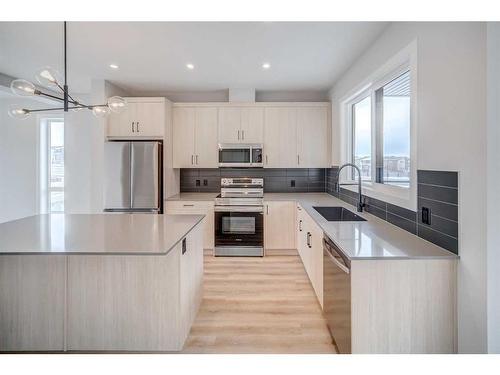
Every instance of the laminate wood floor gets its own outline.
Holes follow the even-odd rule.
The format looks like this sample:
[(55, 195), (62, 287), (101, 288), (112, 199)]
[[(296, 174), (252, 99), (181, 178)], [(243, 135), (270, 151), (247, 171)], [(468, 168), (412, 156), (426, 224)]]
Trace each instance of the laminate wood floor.
[(295, 256), (269, 256), (262, 258), (216, 258), (206, 255), (205, 262), (204, 295), (200, 309), (184, 348), (184, 353), (336, 353), (332, 342), (321, 309), (299, 257)]

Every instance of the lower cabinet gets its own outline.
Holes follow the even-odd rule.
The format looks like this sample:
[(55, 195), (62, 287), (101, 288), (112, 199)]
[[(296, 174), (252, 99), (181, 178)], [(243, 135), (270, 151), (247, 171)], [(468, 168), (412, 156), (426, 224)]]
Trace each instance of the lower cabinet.
[(323, 231), (305, 211), (300, 205), (296, 205), (297, 215), (296, 233), (297, 241), (297, 249), (305, 268), (307, 274), (310, 280), (316, 295), (321, 306), (323, 307)]
[(66, 350), (71, 351), (177, 351), (182, 349), (200, 305), (202, 296), (203, 266), (202, 227), (198, 225), (166, 255), (80, 255), (68, 256)]
[(214, 201), (166, 201), (166, 214), (199, 214), (206, 215), (204, 221), (203, 244), (204, 249), (214, 249)]
[(182, 240), (180, 246), (180, 343), (185, 342), (191, 327), (195, 319), (202, 300), (203, 278), (203, 257), (202, 244), (201, 227), (197, 226), (193, 231), (193, 233)]
[(296, 249), (295, 238), (295, 202), (287, 201), (268, 201), (264, 203), (264, 246), (266, 250), (271, 249)]

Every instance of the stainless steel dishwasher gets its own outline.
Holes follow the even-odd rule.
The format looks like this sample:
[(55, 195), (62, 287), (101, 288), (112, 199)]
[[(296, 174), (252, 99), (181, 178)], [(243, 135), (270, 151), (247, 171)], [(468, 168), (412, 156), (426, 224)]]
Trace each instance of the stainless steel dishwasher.
[(327, 321), (330, 332), (339, 352), (343, 354), (351, 353), (351, 278), (350, 280), (351, 263), (349, 259), (326, 235), (323, 239), (323, 269), (324, 315)]

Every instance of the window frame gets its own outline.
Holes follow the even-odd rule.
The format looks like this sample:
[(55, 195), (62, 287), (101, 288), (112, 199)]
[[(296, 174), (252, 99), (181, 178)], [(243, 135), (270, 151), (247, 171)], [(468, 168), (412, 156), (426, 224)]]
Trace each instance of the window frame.
[[(373, 100), (370, 90), (367, 89), (361, 92), (347, 103), (348, 107), (348, 113), (347, 120), (350, 127), (348, 129), (348, 148), (349, 162), (354, 163), (354, 150), (355, 146), (354, 127), (354, 106), (369, 97)], [(371, 153), (373, 157), (373, 135), (374, 131), (373, 126), (373, 109), (370, 117), (371, 123)], [(371, 172), (370, 180), (361, 180), (366, 183), (370, 183), (373, 179), (373, 166), (374, 162), (372, 156), (371, 163)], [(350, 176), (349, 183), (353, 183), (356, 177), (355, 174), (355, 170), (353, 169)], [(373, 108), (372, 104), (370, 108)]]
[(51, 157), (50, 153), (51, 129), (51, 122), (60, 122), (65, 123), (65, 119), (64, 116), (50, 115), (38, 115), (39, 131), (39, 181), (39, 208), (41, 213), (62, 213), (65, 211), (51, 211), (51, 192), (65, 192), (65, 186), (61, 187), (50, 187), (51, 173)]
[[(346, 146), (341, 155), (341, 164), (353, 162), (353, 143), (354, 139), (353, 128), (353, 105), (371, 95), (372, 110), (371, 117), (372, 124), (371, 131), (372, 148), (371, 167), (371, 181), (362, 181), (363, 194), (381, 200), (416, 211), (417, 203), (417, 143), (417, 79), (418, 75), (416, 41), (413, 41), (363, 82), (358, 89), (341, 101), (341, 117), (342, 125), (341, 140)], [(376, 161), (380, 154), (383, 159), (383, 150), (379, 149), (377, 143), (382, 133), (376, 134), (382, 131), (382, 125), (377, 110), (376, 91), (383, 87), (388, 83), (405, 73), (410, 70), (410, 182), (409, 187), (405, 187), (377, 182)], [(357, 178), (354, 173), (343, 173), (339, 182), (351, 184), (357, 182)], [(347, 186), (342, 187), (352, 191), (357, 191), (357, 186)]]

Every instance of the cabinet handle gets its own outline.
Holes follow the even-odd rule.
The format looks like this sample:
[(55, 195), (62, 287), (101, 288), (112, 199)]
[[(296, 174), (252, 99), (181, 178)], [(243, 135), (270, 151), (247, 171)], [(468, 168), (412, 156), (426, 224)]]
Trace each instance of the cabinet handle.
[(244, 130), (242, 130), (242, 140), (244, 140), (245, 139), (244, 134)]
[(198, 165), (198, 155), (196, 155), (195, 158), (195, 164)]
[(236, 131), (238, 132), (238, 140), (240, 140), (240, 130)]
[(132, 132), (135, 132), (134, 127), (134, 122), (132, 122)]
[(194, 162), (194, 155), (192, 155), (191, 159), (191, 163), (193, 166)]
[(302, 220), (299, 220), (299, 231), (302, 232)]
[(268, 163), (268, 157), (267, 153), (265, 157), (266, 163), (267, 165)]
[(307, 237), (306, 242), (308, 247), (310, 248), (312, 247), (311, 242), (311, 233), (309, 232), (307, 232)]
[(185, 254), (187, 250), (186, 238), (185, 237), (182, 241), (182, 254)]
[(194, 207), (194, 204), (183, 204), (183, 207)]
[(139, 127), (139, 122), (137, 122), (136, 125), (136, 131), (139, 132), (140, 132)]
[(297, 164), (300, 165), (300, 155), (297, 155)]
[(269, 207), (270, 206), (266, 205), (266, 214), (269, 215)]

